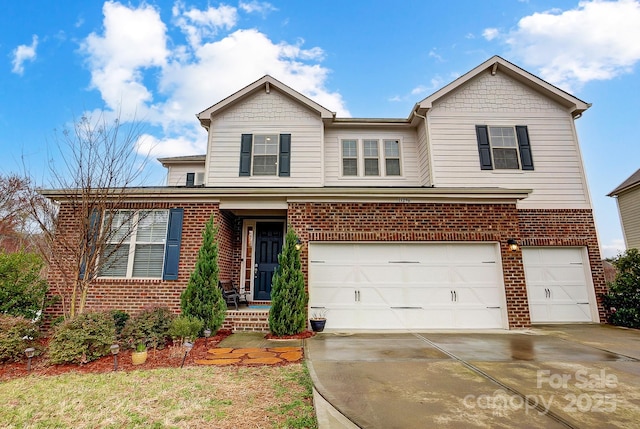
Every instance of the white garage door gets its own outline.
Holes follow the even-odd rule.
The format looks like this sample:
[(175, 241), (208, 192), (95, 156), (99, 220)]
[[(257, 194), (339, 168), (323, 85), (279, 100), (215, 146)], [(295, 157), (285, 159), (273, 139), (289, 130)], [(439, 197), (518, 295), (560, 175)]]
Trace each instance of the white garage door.
[(497, 255), (497, 244), (355, 243), (311, 243), (309, 247), (309, 273), (310, 311), (325, 308), (327, 312), (327, 329), (392, 329), (505, 328), (504, 294), (500, 260)]
[(592, 322), (596, 316), (593, 310), (593, 295), (586, 252), (584, 248), (551, 247), (522, 248), (531, 320), (532, 323), (559, 322)]

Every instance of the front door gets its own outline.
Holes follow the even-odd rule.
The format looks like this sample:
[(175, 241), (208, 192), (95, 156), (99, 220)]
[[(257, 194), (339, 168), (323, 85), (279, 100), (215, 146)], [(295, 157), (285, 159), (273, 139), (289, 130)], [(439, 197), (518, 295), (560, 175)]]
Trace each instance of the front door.
[(271, 300), (271, 285), (273, 274), (278, 264), (278, 256), (281, 251), (283, 243), (283, 223), (279, 222), (259, 222), (256, 226), (255, 260), (254, 281), (254, 300), (261, 301), (266, 301)]

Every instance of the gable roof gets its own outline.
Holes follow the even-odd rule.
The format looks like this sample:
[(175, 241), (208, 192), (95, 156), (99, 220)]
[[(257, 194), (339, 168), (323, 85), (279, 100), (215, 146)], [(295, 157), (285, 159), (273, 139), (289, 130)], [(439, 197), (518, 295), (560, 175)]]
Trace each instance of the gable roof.
[(329, 110), (288, 86), (269, 75), (266, 75), (261, 78), (196, 115), (203, 127), (208, 127), (211, 119), (211, 115), (234, 104), (259, 91), (263, 90), (269, 93), (272, 87), (276, 88), (281, 92), (310, 109), (319, 113), (322, 119), (334, 119), (335, 113)]
[(418, 110), (427, 110), (432, 108), (434, 102), (462, 86), (480, 74), (489, 71), (493, 75), (499, 71), (521, 83), (530, 87), (562, 105), (568, 108), (574, 117), (577, 117), (592, 105), (583, 101), (532, 74), (499, 56), (494, 56), (489, 59), (444, 87), (424, 99), (415, 105), (412, 115)]
[(640, 184), (640, 169), (639, 169), (606, 196), (614, 197), (618, 195), (623, 192)]

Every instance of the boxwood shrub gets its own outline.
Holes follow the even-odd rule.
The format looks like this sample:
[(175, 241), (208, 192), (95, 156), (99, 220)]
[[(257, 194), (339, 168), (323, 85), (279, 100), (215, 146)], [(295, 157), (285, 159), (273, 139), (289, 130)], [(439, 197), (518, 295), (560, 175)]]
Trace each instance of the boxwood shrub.
[(36, 353), (40, 354), (40, 348), (37, 341), (40, 336), (37, 325), (21, 316), (4, 315), (0, 314), (0, 362), (17, 361), (26, 359), (24, 351), (26, 348), (33, 347), (36, 349)]
[(72, 320), (65, 321), (56, 328), (49, 345), (49, 358), (52, 363), (86, 363), (97, 359), (110, 353), (110, 346), (114, 343), (116, 334), (114, 319), (110, 312), (91, 312), (82, 314)]
[(167, 307), (148, 307), (138, 314), (130, 318), (126, 323), (120, 334), (124, 346), (136, 350), (141, 343), (148, 347), (163, 349), (170, 339), (169, 329), (175, 316)]

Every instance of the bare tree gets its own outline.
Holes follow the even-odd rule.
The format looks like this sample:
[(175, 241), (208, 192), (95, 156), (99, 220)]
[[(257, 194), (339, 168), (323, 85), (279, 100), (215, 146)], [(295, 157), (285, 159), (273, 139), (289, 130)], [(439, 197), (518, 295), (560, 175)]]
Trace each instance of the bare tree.
[(130, 194), (130, 187), (140, 185), (143, 181), (144, 168), (149, 158), (139, 156), (134, 148), (141, 135), (140, 123), (134, 122), (125, 124), (116, 119), (111, 123), (102, 114), (96, 121), (89, 117), (82, 117), (73, 124), (72, 128), (55, 135), (55, 146), (58, 162), (50, 161), (51, 189), (41, 190), (31, 200), (31, 213), (42, 230), (45, 244), (50, 250), (47, 254), (50, 267), (50, 280), (52, 292), (60, 297), (65, 318), (73, 318), (84, 312), (88, 293), (95, 278), (103, 271), (124, 255), (119, 251), (129, 238), (137, 222), (143, 219), (132, 210), (120, 210)]
[(15, 174), (5, 176), (0, 176), (0, 249), (9, 252), (14, 252), (22, 249), (31, 247), (30, 237), (30, 219), (29, 200), (31, 192), (31, 184), (29, 179)]

